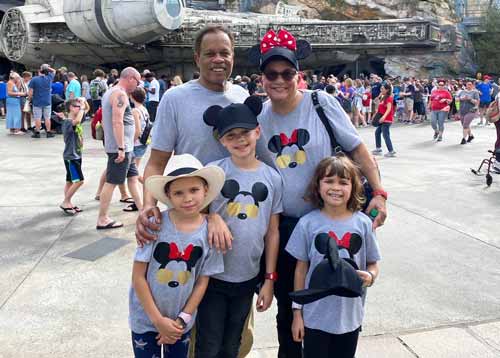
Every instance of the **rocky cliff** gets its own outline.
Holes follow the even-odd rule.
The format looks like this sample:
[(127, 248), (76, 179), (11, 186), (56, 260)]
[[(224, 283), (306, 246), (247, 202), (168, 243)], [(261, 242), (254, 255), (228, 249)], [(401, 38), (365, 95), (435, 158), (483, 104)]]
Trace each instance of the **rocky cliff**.
[[(300, 7), (300, 15), (309, 18), (328, 20), (369, 20), (407, 18), (420, 18), (431, 19), (438, 24), (457, 27), (459, 20), (455, 12), (455, 0), (318, 0), (283, 0), (288, 5)], [(464, 74), (473, 71), (473, 67), (470, 50), (462, 49), (456, 52), (440, 53), (429, 53), (409, 58), (405, 56), (387, 56), (383, 59), (385, 63), (385, 72), (391, 75), (403, 75), (432, 76)], [(228, 4), (241, 11), (254, 11), (264, 13), (274, 13), (279, 0), (226, 0)]]

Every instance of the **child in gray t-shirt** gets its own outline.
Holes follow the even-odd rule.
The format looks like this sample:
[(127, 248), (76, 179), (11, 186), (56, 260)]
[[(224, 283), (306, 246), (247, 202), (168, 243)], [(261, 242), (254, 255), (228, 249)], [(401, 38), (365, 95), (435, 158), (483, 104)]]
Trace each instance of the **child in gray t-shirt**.
[(132, 279), (132, 286), (129, 293), (129, 320), (135, 357), (161, 357), (162, 345), (166, 345), (164, 353), (168, 352), (168, 357), (181, 358), (187, 357), (190, 331), (194, 323), (197, 308), (206, 290), (210, 276), (224, 271), (222, 255), (209, 248), (207, 240), (208, 233), (206, 216), (200, 213), (214, 198), (220, 191), (224, 182), (224, 173), (220, 168), (213, 166), (203, 167), (199, 161), (189, 154), (172, 156), (165, 170), (168, 175), (164, 176), (156, 175), (148, 178), (144, 186), (155, 198), (171, 208), (162, 213), (161, 226), (157, 240), (137, 249), (134, 259)]
[[(302, 217), (293, 232), (286, 247), (287, 251), (298, 260), (295, 272), (295, 291), (308, 288), (312, 273), (317, 265), (326, 257), (318, 251), (325, 234), (338, 245), (340, 257), (353, 260), (359, 268), (358, 274), (363, 281), (363, 287), (372, 286), (378, 274), (379, 250), (370, 219), (360, 211), (363, 201), (363, 186), (361, 185), (359, 173), (352, 162), (345, 156), (324, 158), (319, 164), (310, 183), (306, 197), (317, 209)], [(354, 357), (360, 328), (364, 313), (362, 297), (351, 298), (334, 296), (328, 296), (303, 306), (293, 303), (293, 319), (292, 330), (294, 341), (304, 341), (304, 358)]]
[(232, 156), (212, 163), (223, 169), (226, 175), (225, 183), (221, 192), (210, 206), (210, 212), (218, 213), (225, 220), (234, 238), (231, 250), (224, 254), (224, 272), (213, 276), (199, 310), (197, 324), (196, 357), (237, 357), (244, 325), (252, 306), (253, 295), (258, 283), (261, 257), (266, 248), (266, 279), (260, 290), (257, 300), (257, 310), (261, 312), (267, 310), (272, 302), (279, 240), (278, 226), (279, 216), (282, 211), (282, 180), (277, 171), (256, 159), (255, 150), (260, 131), (256, 117), (262, 107), (259, 97), (251, 96), (242, 104), (233, 104), (226, 107), (214, 106), (207, 109), (204, 116), (205, 123), (214, 127), (221, 143)]

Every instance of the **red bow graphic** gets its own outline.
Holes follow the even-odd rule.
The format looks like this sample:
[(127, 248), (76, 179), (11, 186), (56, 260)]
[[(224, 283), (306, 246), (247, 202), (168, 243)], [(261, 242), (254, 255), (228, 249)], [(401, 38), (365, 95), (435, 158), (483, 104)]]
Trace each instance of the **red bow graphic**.
[(287, 31), (283, 29), (280, 29), (277, 36), (273, 30), (269, 30), (264, 36), (261, 42), (260, 46), (260, 50), (262, 55), (271, 49), (275, 47), (283, 47), (288, 49), (292, 51), (296, 51), (297, 49), (296, 41), (292, 34)]
[(194, 247), (193, 244), (188, 245), (184, 251), (185, 252), (180, 252), (177, 245), (174, 243), (170, 243), (169, 259), (172, 260), (180, 260), (187, 261), (189, 260)]
[(287, 135), (283, 133), (280, 133), (280, 137), (281, 143), (284, 147), (285, 146), (293, 144), (297, 144), (298, 140), (298, 132), (296, 128), (292, 133), (290, 137), (287, 137)]
[(351, 234), (352, 233), (348, 232), (339, 240), (335, 233), (333, 231), (329, 231), (328, 233), (329, 237), (334, 238), (338, 246), (342, 248), (349, 249), (350, 247)]

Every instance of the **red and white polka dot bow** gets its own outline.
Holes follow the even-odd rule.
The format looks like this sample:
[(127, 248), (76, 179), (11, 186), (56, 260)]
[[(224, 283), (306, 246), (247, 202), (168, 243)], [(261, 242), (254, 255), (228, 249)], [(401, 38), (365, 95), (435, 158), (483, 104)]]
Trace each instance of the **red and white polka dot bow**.
[(296, 41), (292, 34), (287, 31), (283, 29), (280, 29), (277, 35), (273, 30), (269, 30), (265, 35), (262, 40), (260, 46), (260, 51), (262, 55), (268, 51), (275, 47), (283, 47), (288, 49), (292, 51), (296, 51), (297, 49)]

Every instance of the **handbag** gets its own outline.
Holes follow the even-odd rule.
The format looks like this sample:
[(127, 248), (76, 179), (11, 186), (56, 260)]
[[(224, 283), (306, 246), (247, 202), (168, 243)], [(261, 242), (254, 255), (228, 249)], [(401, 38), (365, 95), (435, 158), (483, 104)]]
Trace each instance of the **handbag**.
[[(340, 153), (344, 153), (351, 158), (350, 154), (349, 152), (345, 152), (336, 139), (331, 125), (324, 111), (319, 102), (318, 97), (318, 92), (314, 90), (311, 94), (313, 104), (319, 117), (325, 128), (328, 134), (330, 141), (332, 153), (334, 156)], [(362, 178), (362, 182), (366, 199), (363, 209), (364, 210), (367, 208), (369, 203), (373, 197), (373, 189), (364, 175)]]
[(142, 113), (143, 116), (146, 120), (146, 124), (142, 133), (139, 139), (140, 143), (143, 145), (147, 145), (149, 141), (150, 133), (152, 129), (153, 125), (150, 121), (149, 119), (149, 115), (144, 115), (144, 113)]
[(380, 119), (382, 118), (382, 114), (378, 112), (377, 112), (373, 118), (372, 120), (372, 124), (375, 128), (376, 127), (380, 126)]
[(489, 106), (486, 111), (485, 113), (485, 117), (486, 117), (489, 123), (496, 123), (500, 118), (500, 111), (498, 99), (495, 99)]
[(23, 112), (26, 113), (31, 113), (31, 103), (27, 98), (26, 100), (23, 107)]

